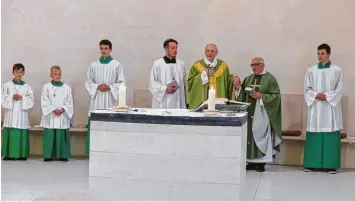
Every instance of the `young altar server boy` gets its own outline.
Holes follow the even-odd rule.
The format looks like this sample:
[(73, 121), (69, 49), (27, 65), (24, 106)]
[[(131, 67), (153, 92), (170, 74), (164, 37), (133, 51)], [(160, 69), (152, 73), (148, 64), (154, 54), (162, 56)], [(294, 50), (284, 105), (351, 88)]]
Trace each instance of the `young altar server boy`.
[(29, 155), (29, 130), (30, 126), (29, 123), (28, 112), (34, 105), (34, 99), (33, 92), (30, 86), (22, 80), (25, 72), (25, 68), (23, 64), (19, 63), (13, 65), (13, 71), (14, 79), (6, 83), (2, 86), (2, 105), (4, 109), (5, 113), (3, 127), (2, 150), (2, 154), (3, 160), (26, 160)]
[(71, 155), (70, 142), (70, 135), (69, 131), (70, 125), (70, 121), (73, 116), (73, 100), (72, 96), (71, 87), (61, 81), (62, 72), (60, 66), (52, 66), (50, 70), (50, 76), (52, 80), (48, 83), (44, 85), (42, 90), (41, 99), (42, 116), (41, 125), (44, 129), (43, 142), (43, 153), (44, 161), (50, 161), (53, 159), (57, 159), (61, 161), (68, 161)]

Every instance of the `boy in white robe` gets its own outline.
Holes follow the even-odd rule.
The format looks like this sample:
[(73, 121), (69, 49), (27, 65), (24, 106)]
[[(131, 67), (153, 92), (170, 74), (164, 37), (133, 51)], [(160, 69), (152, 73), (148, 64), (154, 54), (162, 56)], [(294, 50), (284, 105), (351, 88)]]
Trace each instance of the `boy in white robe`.
[(151, 71), (150, 75), (150, 79), (149, 88), (153, 96), (152, 103), (152, 108), (163, 109), (177, 109), (181, 108), (185, 109), (187, 104), (186, 90), (187, 84), (187, 68), (184, 62), (178, 59), (176, 59), (177, 53), (178, 42), (173, 39), (168, 39), (163, 44), (166, 54), (163, 58), (154, 61)]
[(106, 109), (111, 108), (118, 105), (118, 94), (119, 88), (124, 82), (123, 65), (122, 67), (121, 63), (111, 57), (112, 44), (109, 40), (103, 39), (99, 44), (101, 56), (98, 60), (92, 62), (87, 70), (87, 78), (85, 82), (85, 86), (89, 94), (90, 104), (89, 102), (88, 125), (86, 141), (86, 152), (89, 152), (90, 144), (90, 111), (98, 109)]
[(61, 81), (61, 68), (58, 66), (52, 66), (50, 70), (51, 74), (52, 81), (44, 85), (42, 90), (41, 99), (42, 116), (41, 125), (44, 129), (43, 142), (43, 157), (45, 162), (50, 161), (54, 158), (66, 162), (71, 155), (70, 142), (70, 120), (72, 119), (74, 111), (73, 108), (73, 103), (72, 92), (71, 87)]
[(26, 160), (29, 155), (30, 148), (29, 141), (29, 127), (30, 129), (29, 121), (28, 112), (34, 105), (34, 99), (33, 92), (30, 86), (22, 80), (22, 78), (25, 72), (25, 68), (23, 64), (18, 63), (13, 66), (13, 71), (14, 79), (6, 83), (2, 86), (2, 105), (5, 111), (4, 123), (3, 124), (2, 153), (3, 160)]
[(341, 154), (341, 135), (340, 131), (343, 127), (341, 106), (342, 90), (343, 82), (341, 68), (338, 66), (331, 63), (329, 59), (330, 58), (331, 50), (330, 46), (326, 44), (322, 44), (317, 48), (319, 63), (309, 68), (308, 69), (305, 76), (304, 89), (305, 98), (308, 108), (308, 114), (306, 138), (303, 167), (306, 172), (312, 171), (315, 169), (326, 169), (331, 174), (336, 174), (336, 169), (340, 168)]

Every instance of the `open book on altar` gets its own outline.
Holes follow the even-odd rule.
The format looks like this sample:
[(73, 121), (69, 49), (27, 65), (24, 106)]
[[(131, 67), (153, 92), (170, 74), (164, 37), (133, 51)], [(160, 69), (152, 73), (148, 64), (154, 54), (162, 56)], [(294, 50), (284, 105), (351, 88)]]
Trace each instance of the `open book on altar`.
[[(215, 109), (222, 112), (242, 112), (246, 111), (246, 110), (250, 104), (248, 103), (231, 100), (229, 100), (225, 98), (216, 98), (215, 101)], [(208, 100), (205, 100), (204, 102), (199, 105), (200, 106), (193, 110), (191, 111), (197, 112), (201, 112), (208, 109)]]

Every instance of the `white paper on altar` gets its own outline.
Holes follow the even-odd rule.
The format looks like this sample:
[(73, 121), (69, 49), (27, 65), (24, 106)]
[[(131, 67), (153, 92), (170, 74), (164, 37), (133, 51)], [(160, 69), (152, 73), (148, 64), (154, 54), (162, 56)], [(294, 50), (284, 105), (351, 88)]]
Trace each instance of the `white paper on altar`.
[[(160, 109), (140, 108), (133, 108), (133, 110), (137, 109), (139, 111), (119, 112), (113, 111), (112, 109), (102, 110), (95, 110), (90, 112), (93, 113), (108, 113), (106, 114), (115, 113), (123, 113), (136, 114), (140, 114), (158, 116), (179, 116), (198, 117), (202, 117), (206, 116), (202, 113), (198, 112), (191, 112), (190, 110), (186, 109), (167, 109), (169, 110), (164, 109)], [(246, 116), (246, 113), (236, 113), (232, 116), (222, 113), (214, 116), (215, 117), (242, 117)]]

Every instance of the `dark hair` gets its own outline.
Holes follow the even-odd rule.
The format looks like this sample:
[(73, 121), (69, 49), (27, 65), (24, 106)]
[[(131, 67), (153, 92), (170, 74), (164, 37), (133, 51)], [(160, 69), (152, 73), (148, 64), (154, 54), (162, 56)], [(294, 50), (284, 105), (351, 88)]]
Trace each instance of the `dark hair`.
[(100, 46), (103, 45), (108, 45), (111, 50), (112, 50), (112, 44), (109, 40), (105, 39), (103, 40), (101, 40), (99, 44)]
[(25, 69), (24, 65), (20, 63), (17, 63), (13, 65), (13, 71), (23, 69), (21, 70), (25, 71)]
[(325, 49), (328, 55), (329, 54), (331, 53), (331, 47), (327, 44), (322, 44), (318, 46), (317, 50), (320, 50)]
[(165, 41), (163, 45), (164, 49), (165, 48), (170, 44), (168, 43), (173, 42), (177, 44), (178, 46), (178, 42), (175, 40), (171, 38), (170, 38), (166, 40)]

